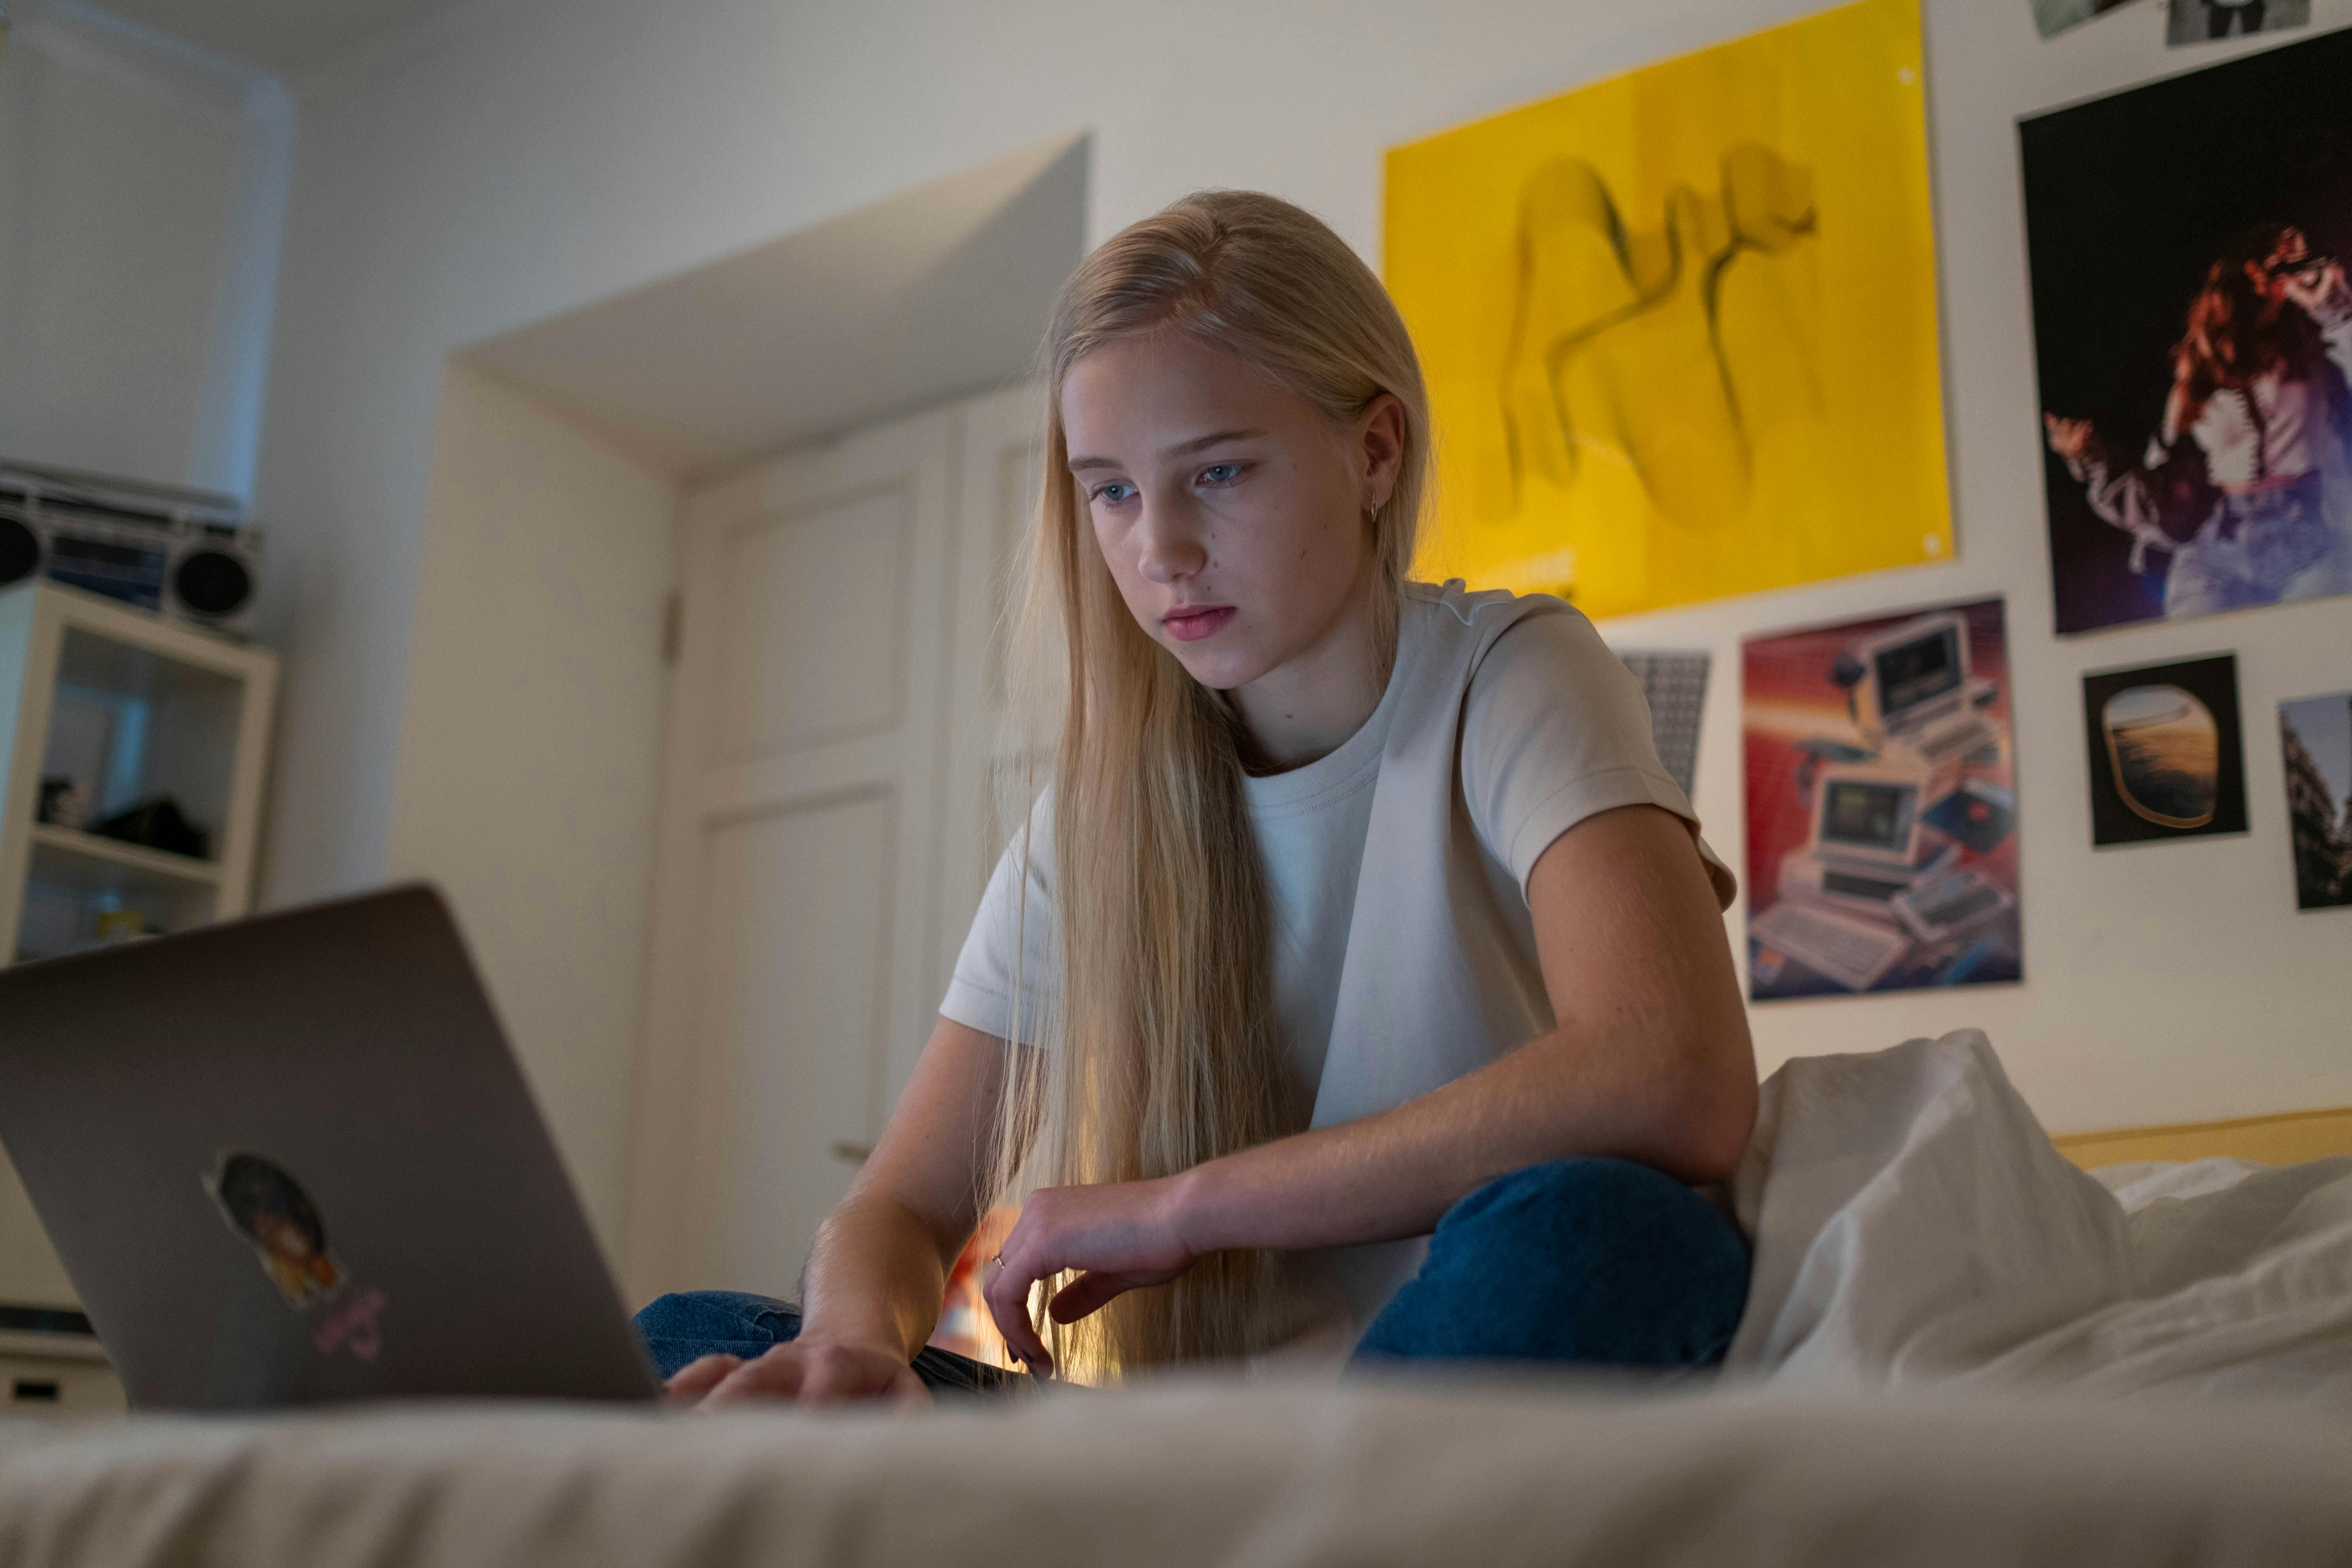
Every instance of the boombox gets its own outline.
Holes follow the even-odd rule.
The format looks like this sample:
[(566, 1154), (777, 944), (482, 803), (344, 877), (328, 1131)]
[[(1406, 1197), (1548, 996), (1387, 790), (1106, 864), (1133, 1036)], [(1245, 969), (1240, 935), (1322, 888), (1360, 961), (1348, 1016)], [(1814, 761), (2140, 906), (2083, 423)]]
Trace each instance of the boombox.
[(0, 587), (37, 575), (212, 629), (241, 636), (250, 632), (255, 606), (259, 537), (233, 497), (0, 461)]

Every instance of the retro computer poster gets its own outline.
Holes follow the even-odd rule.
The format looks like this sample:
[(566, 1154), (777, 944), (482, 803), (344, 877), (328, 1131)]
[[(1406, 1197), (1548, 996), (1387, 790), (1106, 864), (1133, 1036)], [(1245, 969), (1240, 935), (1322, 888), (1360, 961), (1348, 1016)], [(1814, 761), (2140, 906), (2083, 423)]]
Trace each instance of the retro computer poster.
[(2000, 597), (1757, 638), (1743, 645), (1750, 999), (1757, 1000), (2017, 981), (2022, 977), (2010, 676)]
[(1440, 467), (1437, 505), (1414, 566), (1420, 577), (1560, 595), (1601, 617), (1950, 557), (1954, 544), (1948, 503), (1918, 0), (1865, 0), (1483, 120), (1389, 152), (1386, 169), (1385, 278), (1419, 350), (1432, 400)]

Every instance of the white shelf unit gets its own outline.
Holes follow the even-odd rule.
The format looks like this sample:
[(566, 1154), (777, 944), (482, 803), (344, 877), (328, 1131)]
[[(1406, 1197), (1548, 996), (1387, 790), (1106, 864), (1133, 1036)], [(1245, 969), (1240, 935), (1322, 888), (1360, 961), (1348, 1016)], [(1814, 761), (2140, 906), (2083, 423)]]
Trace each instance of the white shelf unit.
[[(131, 910), (151, 931), (174, 931), (245, 914), (251, 905), (259, 816), (278, 670), (274, 656), (50, 583), (25, 583), (0, 591), (0, 963), (59, 955), (98, 943), (97, 912)], [(123, 1396), (94, 1338), (64, 1331), (9, 1331), (0, 1325), (0, 1416), (121, 1410)], [(43, 779), (70, 776), (90, 795), (89, 823), (164, 795), (207, 835), (207, 857), (197, 859), (37, 819)], [(7, 1161), (0, 1157), (0, 1306), (63, 1308), (72, 1293)]]
[(122, 1412), (127, 1405), (123, 1392), (96, 1340), (75, 1335), (0, 1331), (0, 1417), (68, 1417)]
[[(0, 962), (55, 956), (98, 944), (100, 914), (131, 910), (145, 931), (169, 932), (241, 916), (250, 908), (278, 663), (268, 653), (53, 584), (29, 582), (0, 592)], [(88, 824), (166, 795), (209, 839), (205, 858), (175, 854), (37, 820), (44, 779), (74, 779), (91, 801)]]

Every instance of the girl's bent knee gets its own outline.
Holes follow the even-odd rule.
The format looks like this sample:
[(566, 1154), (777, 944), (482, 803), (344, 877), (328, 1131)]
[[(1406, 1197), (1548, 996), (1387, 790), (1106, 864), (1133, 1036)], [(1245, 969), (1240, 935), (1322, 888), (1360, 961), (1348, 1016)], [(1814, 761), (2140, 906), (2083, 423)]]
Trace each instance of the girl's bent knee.
[(1721, 1219), (1714, 1207), (1690, 1187), (1650, 1167), (1633, 1162), (1604, 1156), (1580, 1156), (1539, 1163), (1490, 1180), (1456, 1203), (1441, 1220), (1438, 1234), (1468, 1223), (1518, 1214), (1539, 1215), (1555, 1224), (1561, 1219), (1613, 1220), (1650, 1227), (1667, 1215)]
[(1748, 1249), (1738, 1228), (1696, 1191), (1654, 1169), (1622, 1160), (1593, 1157), (1546, 1162), (1488, 1182), (1449, 1210), (1433, 1237), (1420, 1274), (1399, 1291), (1360, 1344), (1359, 1356), (1530, 1361), (1626, 1367), (1684, 1368), (1711, 1365), (1721, 1358), (1741, 1316), (1748, 1288)]

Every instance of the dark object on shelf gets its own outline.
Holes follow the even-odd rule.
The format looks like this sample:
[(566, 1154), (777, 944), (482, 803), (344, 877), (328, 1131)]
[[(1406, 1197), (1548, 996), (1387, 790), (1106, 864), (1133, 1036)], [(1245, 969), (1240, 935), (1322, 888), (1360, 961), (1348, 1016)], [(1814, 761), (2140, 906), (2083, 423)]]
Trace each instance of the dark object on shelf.
[(205, 830), (189, 822), (173, 797), (166, 795), (144, 802), (91, 826), (89, 830), (97, 836), (204, 860), (208, 855), (208, 837)]
[(70, 777), (53, 776), (42, 779), (37, 811), (37, 822), (77, 830), (84, 826), (91, 802), (89, 793)]
[(94, 1329), (88, 1316), (78, 1310), (65, 1308), (0, 1304), (0, 1331), (94, 1337)]

